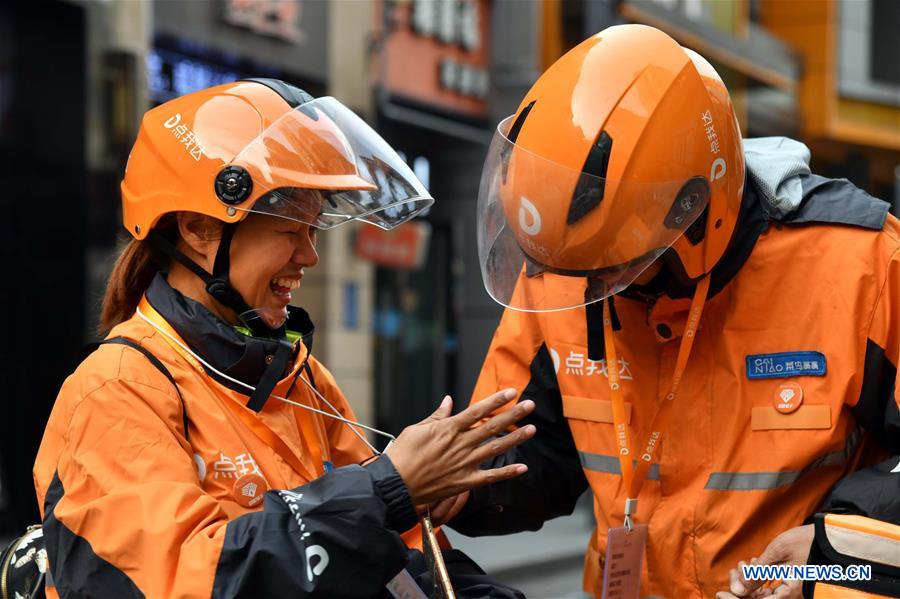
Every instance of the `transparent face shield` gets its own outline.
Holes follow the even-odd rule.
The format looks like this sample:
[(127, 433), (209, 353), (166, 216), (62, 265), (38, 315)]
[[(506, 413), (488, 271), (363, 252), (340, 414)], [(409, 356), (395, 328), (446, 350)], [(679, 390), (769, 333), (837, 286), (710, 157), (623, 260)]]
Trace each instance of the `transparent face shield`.
[(524, 311), (553, 311), (574, 308), (598, 301), (623, 290), (632, 283), (680, 237), (703, 212), (709, 201), (709, 186), (701, 177), (685, 181), (640, 181), (603, 179), (546, 159), (510, 141), (507, 134), (513, 121), (512, 115), (500, 123), (489, 149), (479, 188), (477, 237), (479, 257), (485, 288), (494, 300), (507, 307)]
[(303, 104), (280, 118), (243, 149), (229, 164), (246, 169), (252, 178), (254, 199), (236, 207), (240, 210), (288, 218), (323, 230), (354, 220), (361, 220), (384, 229), (390, 229), (414, 217), (432, 204), (434, 199), (398, 154), (363, 120), (333, 97), (322, 97)]

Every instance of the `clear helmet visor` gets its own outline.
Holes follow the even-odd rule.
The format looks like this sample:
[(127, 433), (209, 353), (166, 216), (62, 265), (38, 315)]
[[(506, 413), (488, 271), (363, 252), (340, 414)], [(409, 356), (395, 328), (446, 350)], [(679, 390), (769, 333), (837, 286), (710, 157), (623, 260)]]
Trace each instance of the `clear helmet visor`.
[(322, 97), (303, 104), (279, 118), (234, 157), (230, 164), (244, 168), (252, 178), (252, 200), (236, 207), (240, 210), (288, 218), (323, 230), (354, 220), (361, 220), (387, 230), (415, 217), (435, 201), (404, 161), (374, 130), (352, 111), (332, 97)]
[(483, 281), (488, 294), (501, 305), (523, 311), (555, 311), (587, 305), (626, 289), (701, 216), (709, 201), (709, 186), (701, 176), (687, 181), (654, 181), (602, 178), (549, 160), (509, 140), (508, 133), (513, 120), (512, 115), (498, 125), (482, 172), (477, 205), (477, 242)]

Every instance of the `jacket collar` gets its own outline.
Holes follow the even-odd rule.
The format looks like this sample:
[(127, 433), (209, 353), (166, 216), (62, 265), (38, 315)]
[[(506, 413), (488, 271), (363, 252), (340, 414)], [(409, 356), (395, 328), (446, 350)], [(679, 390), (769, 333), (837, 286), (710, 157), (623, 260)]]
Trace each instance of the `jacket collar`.
[[(219, 371), (249, 385), (256, 386), (266, 369), (268, 356), (274, 355), (279, 342), (275, 340), (250, 336), (240, 333), (200, 303), (183, 295), (168, 284), (164, 273), (159, 272), (154, 278), (145, 294), (148, 302), (172, 327), (191, 349)], [(307, 347), (311, 349), (311, 340), (314, 326), (306, 311), (289, 305), (286, 329), (300, 333)], [(211, 376), (224, 385), (245, 395), (249, 395), (248, 390), (210, 372)]]

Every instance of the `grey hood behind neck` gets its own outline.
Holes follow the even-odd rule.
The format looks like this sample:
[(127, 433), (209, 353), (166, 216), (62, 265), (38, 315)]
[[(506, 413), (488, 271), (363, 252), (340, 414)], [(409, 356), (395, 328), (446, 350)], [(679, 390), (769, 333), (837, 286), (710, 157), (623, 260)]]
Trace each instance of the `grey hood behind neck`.
[(785, 137), (765, 137), (743, 139), (743, 147), (747, 172), (758, 193), (761, 202), (766, 213), (776, 220), (780, 220), (800, 206), (803, 196), (803, 190), (800, 177), (811, 173), (809, 165), (811, 155), (808, 147), (801, 142)]
[(877, 230), (882, 229), (891, 204), (873, 197), (846, 179), (831, 179), (811, 174), (809, 166), (810, 152), (807, 146), (798, 141), (783, 137), (769, 137), (743, 140), (747, 174), (756, 191), (766, 219), (795, 224), (824, 223), (851, 225)]

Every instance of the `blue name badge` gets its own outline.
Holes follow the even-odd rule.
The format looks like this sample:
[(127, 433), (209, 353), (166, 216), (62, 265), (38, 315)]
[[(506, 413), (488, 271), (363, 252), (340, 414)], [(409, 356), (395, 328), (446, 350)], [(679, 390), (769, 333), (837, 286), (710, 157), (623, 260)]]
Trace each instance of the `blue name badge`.
[(823, 353), (815, 351), (800, 351), (779, 353), (750, 355), (746, 356), (746, 369), (747, 377), (751, 379), (784, 378), (795, 376), (824, 376), (826, 371), (826, 360)]
[(324, 473), (326, 474), (331, 472), (335, 469), (334, 465), (331, 461), (325, 460), (323, 460), (323, 465)]

